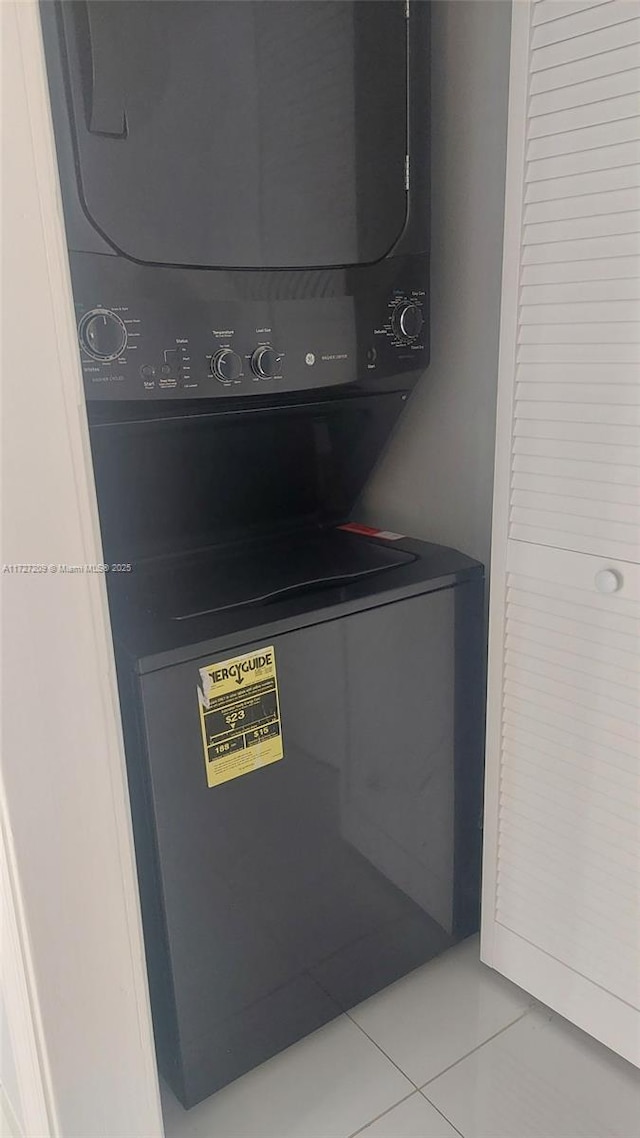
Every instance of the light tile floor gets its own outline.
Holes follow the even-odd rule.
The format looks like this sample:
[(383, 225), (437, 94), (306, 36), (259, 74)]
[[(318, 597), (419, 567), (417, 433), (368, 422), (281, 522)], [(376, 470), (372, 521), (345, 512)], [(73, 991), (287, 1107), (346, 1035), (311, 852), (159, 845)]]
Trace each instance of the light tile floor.
[(505, 1138), (640, 1138), (640, 1072), (481, 964), (476, 937), (416, 971), (251, 1072), (186, 1113), (165, 1086), (162, 1090), (166, 1138), (353, 1138)]

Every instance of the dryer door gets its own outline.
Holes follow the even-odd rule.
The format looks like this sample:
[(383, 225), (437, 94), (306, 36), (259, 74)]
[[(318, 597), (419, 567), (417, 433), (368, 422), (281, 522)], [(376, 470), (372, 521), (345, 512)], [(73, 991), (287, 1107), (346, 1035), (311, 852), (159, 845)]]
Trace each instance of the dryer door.
[(258, 268), (339, 266), (377, 261), (390, 251), (406, 221), (405, 156), (407, 152), (407, 25), (404, 0), (267, 0), (240, 3), (215, 0), (78, 0), (60, 5), (66, 44), (80, 192), (92, 223), (117, 250), (139, 261), (193, 266)]

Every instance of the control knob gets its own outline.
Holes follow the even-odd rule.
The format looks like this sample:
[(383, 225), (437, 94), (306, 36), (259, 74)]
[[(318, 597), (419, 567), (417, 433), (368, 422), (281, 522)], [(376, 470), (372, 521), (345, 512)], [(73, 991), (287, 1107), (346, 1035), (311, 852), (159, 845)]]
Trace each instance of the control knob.
[(211, 363), (211, 369), (214, 376), (221, 381), (226, 382), (238, 379), (242, 373), (242, 361), (239, 355), (229, 348), (225, 348), (218, 351), (213, 357)]
[(253, 353), (251, 359), (251, 367), (253, 372), (256, 377), (264, 379), (272, 378), (277, 372), (278, 368), (279, 358), (277, 354), (269, 345), (258, 347)]
[(423, 326), (424, 320), (420, 305), (408, 302), (402, 302), (395, 310), (392, 316), (392, 329), (397, 336), (406, 342), (411, 342), (417, 339)]
[(80, 344), (84, 351), (94, 359), (106, 362), (114, 360), (119, 357), (127, 345), (127, 330), (121, 318), (110, 310), (100, 308), (89, 311), (81, 319), (78, 330)]

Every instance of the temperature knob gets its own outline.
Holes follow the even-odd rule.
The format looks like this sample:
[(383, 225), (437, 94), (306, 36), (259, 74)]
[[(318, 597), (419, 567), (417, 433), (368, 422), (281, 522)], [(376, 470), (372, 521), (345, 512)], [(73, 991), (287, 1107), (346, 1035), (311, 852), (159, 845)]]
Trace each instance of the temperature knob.
[(392, 326), (395, 334), (407, 342), (411, 342), (417, 339), (423, 326), (424, 321), (421, 308), (418, 304), (410, 303), (401, 303), (394, 312), (392, 319)]
[(214, 376), (221, 381), (226, 382), (232, 381), (238, 379), (242, 373), (242, 361), (239, 355), (231, 349), (226, 348), (218, 351), (212, 359), (211, 365), (211, 369)]
[(78, 331), (80, 343), (85, 352), (93, 358), (105, 362), (117, 359), (127, 346), (127, 332), (123, 321), (112, 311), (105, 309), (94, 309), (84, 315), (80, 322)]
[(270, 346), (261, 346), (254, 351), (251, 358), (251, 365), (253, 373), (259, 378), (267, 379), (272, 377), (277, 373), (279, 358), (276, 352)]

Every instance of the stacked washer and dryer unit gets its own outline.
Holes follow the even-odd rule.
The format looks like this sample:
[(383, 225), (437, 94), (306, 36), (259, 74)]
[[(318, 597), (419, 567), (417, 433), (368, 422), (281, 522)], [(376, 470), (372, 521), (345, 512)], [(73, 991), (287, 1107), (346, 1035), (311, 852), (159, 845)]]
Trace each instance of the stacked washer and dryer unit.
[(483, 715), (483, 574), (481, 565), (454, 551), (359, 526), (351, 519), (359, 495), (429, 357), (429, 5), (421, 0), (269, 0), (239, 3), (214, 0), (64, 0), (41, 8), (105, 559), (120, 568), (108, 582), (126, 748), (158, 1067), (187, 1108), (468, 934), (477, 926)]

